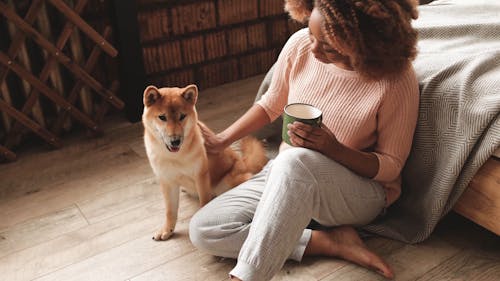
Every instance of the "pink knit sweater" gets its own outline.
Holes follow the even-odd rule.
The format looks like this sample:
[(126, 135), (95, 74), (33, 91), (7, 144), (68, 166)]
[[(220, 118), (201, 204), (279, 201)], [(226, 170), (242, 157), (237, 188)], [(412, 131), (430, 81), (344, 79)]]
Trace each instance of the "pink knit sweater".
[(418, 83), (413, 68), (401, 73), (398, 79), (369, 82), (362, 80), (358, 73), (339, 68), (333, 64), (326, 64), (319, 61), (315, 58), (310, 49), (310, 42), (308, 29), (302, 29), (293, 35), (285, 45), (276, 64), (271, 84), (267, 92), (258, 103), (266, 112), (272, 121), (281, 115), (286, 104), (299, 102), (312, 104), (323, 111), (323, 125), (328, 127), (340, 142), (349, 147), (360, 150), (373, 152), (377, 156), (379, 163), (379, 171), (373, 179), (381, 183), (385, 187), (388, 205), (392, 204), (401, 194), (401, 172), (410, 150), (418, 114), (419, 96)]

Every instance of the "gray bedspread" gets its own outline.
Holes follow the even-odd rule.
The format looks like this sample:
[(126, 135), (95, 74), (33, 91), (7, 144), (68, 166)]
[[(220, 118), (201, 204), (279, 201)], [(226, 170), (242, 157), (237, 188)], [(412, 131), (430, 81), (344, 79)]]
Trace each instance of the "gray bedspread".
[(420, 242), (429, 236), (440, 219), (449, 212), (481, 165), (489, 158), (500, 143), (500, 1), (456, 0), (452, 1), (438, 1), (420, 7), (420, 18), (413, 24), (419, 32), (419, 53), (414, 63), (420, 86), (421, 97), (418, 122), (411, 153), (403, 171), (403, 192), (401, 197), (390, 209), (386, 217), (367, 228), (371, 231), (410, 243)]
[[(481, 165), (489, 158), (500, 143), (500, 1), (464, 0), (444, 0), (421, 6), (419, 19), (413, 23), (419, 34), (419, 53), (414, 63), (420, 84), (421, 97), (418, 122), (410, 156), (403, 170), (403, 192), (401, 198), (390, 207), (387, 215), (363, 229), (384, 236), (411, 243), (423, 241), (429, 236), (440, 219), (449, 212)], [(271, 75), (267, 75), (259, 94), (264, 92)]]

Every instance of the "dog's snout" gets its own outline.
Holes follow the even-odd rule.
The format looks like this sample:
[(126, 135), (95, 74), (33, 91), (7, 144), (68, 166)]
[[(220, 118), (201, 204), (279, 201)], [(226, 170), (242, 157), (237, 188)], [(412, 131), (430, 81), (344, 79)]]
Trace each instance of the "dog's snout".
[(179, 139), (173, 139), (175, 140), (171, 140), (171, 144), (173, 147), (177, 147), (181, 144), (181, 140)]

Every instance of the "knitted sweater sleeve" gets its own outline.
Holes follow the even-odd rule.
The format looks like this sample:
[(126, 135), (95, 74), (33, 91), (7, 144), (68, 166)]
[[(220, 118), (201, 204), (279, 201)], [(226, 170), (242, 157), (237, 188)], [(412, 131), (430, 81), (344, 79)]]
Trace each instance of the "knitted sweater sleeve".
[(399, 176), (410, 151), (417, 120), (418, 116), (419, 94), (418, 82), (412, 67), (396, 81), (388, 82), (388, 86), (378, 112), (377, 121), (377, 132), (378, 136), (374, 151), (379, 161), (379, 169), (377, 174), (374, 179), (381, 182), (390, 182), (396, 180)]
[(288, 97), (290, 73), (297, 56), (299, 46), (306, 39), (307, 33), (307, 29), (302, 29), (291, 36), (283, 48), (275, 65), (270, 85), (267, 91), (257, 103), (259, 105), (265, 110), (271, 121), (273, 121), (283, 113), (284, 107), (287, 103)]

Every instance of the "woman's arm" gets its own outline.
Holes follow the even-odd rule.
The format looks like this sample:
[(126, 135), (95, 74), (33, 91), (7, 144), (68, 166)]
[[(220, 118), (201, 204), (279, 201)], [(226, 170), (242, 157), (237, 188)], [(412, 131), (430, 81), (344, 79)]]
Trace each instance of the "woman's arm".
[(201, 126), (200, 127), (205, 140), (205, 147), (208, 153), (217, 153), (223, 151), (226, 147), (230, 145), (235, 141), (258, 130), (271, 121), (264, 109), (259, 105), (255, 104), (242, 116), (225, 130), (217, 135)]
[(307, 29), (302, 29), (291, 36), (283, 48), (273, 68), (273, 75), (268, 89), (259, 101), (254, 105), (241, 117), (229, 127), (217, 135), (206, 129), (201, 128), (205, 139), (205, 146), (208, 153), (216, 153), (221, 151), (235, 141), (251, 133), (256, 131), (277, 118), (282, 113), (283, 109), (287, 102), (289, 89), (289, 76), (294, 63), (297, 61), (299, 50), (309, 44), (309, 37)]
[(379, 167), (379, 162), (377, 157), (372, 153), (368, 152), (364, 152), (357, 150), (341, 145), (337, 150), (332, 149), (331, 151), (328, 151), (326, 155), (330, 158), (334, 160), (360, 175), (369, 178), (374, 178), (378, 171)]
[(343, 165), (358, 174), (365, 177), (369, 178), (373, 178), (376, 176), (379, 169), (379, 162), (377, 157), (373, 153), (356, 150), (343, 145), (340, 145), (336, 147), (331, 146), (325, 153), (325, 155)]
[(330, 158), (343, 165), (357, 174), (364, 177), (371, 178), (375, 177), (379, 169), (379, 162), (377, 157), (372, 153), (359, 151), (348, 147), (338, 142), (334, 135), (328, 128), (324, 127), (319, 128), (310, 126), (300, 122), (295, 122), (292, 124), (288, 125), (289, 130), (290, 140), (293, 145), (312, 149), (320, 152)]

